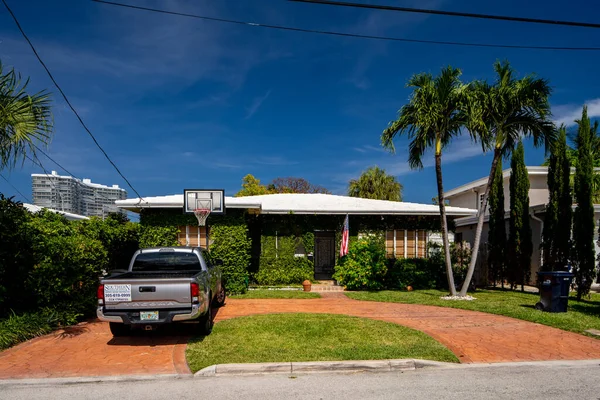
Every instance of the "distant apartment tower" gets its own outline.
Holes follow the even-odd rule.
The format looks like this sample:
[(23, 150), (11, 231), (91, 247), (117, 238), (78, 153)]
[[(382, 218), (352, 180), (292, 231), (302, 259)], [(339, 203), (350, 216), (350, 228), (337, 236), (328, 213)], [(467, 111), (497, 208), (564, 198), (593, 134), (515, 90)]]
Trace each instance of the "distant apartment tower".
[(115, 206), (115, 200), (127, 199), (127, 191), (116, 185), (108, 186), (92, 183), (90, 179), (77, 179), (70, 176), (59, 176), (55, 170), (50, 174), (32, 174), (32, 192), (34, 205), (86, 216), (93, 216), (104, 217), (110, 213), (125, 213)]

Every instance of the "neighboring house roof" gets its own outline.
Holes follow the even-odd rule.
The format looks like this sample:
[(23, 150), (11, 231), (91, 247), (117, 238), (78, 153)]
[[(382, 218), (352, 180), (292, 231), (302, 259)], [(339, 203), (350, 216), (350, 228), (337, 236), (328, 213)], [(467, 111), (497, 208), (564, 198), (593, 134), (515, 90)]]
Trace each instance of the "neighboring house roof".
[[(487, 185), (488, 177), (486, 177), (467, 183), (458, 187), (445, 192), (443, 197), (448, 198), (461, 193)], [(544, 166), (526, 166), (529, 175), (547, 175), (548, 171), (548, 167)], [(503, 178), (507, 179), (510, 175), (511, 169), (510, 168), (503, 170)]]
[[(488, 180), (487, 176), (471, 182), (470, 182), (445, 192), (443, 197), (448, 198), (458, 194), (478, 188), (486, 185)], [(526, 166), (529, 175), (548, 175), (548, 166)], [(505, 179), (510, 177), (511, 168), (503, 169), (503, 178)], [(593, 169), (596, 173), (600, 173), (600, 168), (597, 167)], [(571, 168), (571, 173), (575, 173), (575, 168)]]
[(29, 211), (29, 212), (34, 213), (40, 212), (41, 210), (45, 209), (51, 212), (57, 213), (63, 215), (66, 219), (71, 220), (86, 220), (90, 219), (86, 216), (66, 212), (58, 210), (47, 208), (42, 207), (35, 205), (27, 203), (23, 203), (23, 207)]
[[(439, 209), (437, 205), (367, 199), (325, 194), (272, 194), (266, 195), (239, 197), (225, 197), (225, 208), (257, 209), (262, 214), (346, 214), (379, 215), (439, 215)], [(129, 199), (115, 201), (117, 207), (136, 212), (146, 208), (183, 208), (183, 194), (175, 195)], [(446, 211), (449, 216), (470, 216), (476, 214), (477, 210), (447, 206)]]

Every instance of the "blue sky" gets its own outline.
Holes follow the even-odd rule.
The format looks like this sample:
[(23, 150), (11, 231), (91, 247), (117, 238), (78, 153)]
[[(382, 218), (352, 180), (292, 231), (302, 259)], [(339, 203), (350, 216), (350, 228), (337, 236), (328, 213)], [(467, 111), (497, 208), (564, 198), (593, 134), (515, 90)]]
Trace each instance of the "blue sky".
[[(12, 8), (55, 77), (105, 149), (143, 197), (179, 193), (185, 188), (224, 188), (230, 196), (240, 189), (241, 178), (249, 172), (265, 183), (278, 176), (301, 176), (338, 194), (345, 193), (348, 180), (358, 176), (367, 166), (378, 165), (396, 176), (404, 186), (405, 201), (430, 203), (436, 191), (432, 154), (426, 156), (424, 171), (411, 171), (406, 164), (406, 139), (396, 141), (397, 154), (384, 153), (379, 144), (380, 134), (411, 94), (404, 86), (410, 75), (423, 71), (436, 73), (447, 64), (462, 68), (464, 80), (493, 78), (492, 62), (507, 58), (520, 74), (535, 73), (550, 80), (554, 90), (551, 100), (556, 120), (572, 123), (584, 103), (589, 103), (591, 116), (600, 116), (600, 52), (567, 52), (497, 49), (386, 42), (279, 31), (205, 21), (118, 8), (83, 0), (27, 1), (8, 0)], [(534, 45), (598, 46), (600, 30), (349, 9), (293, 3), (282, 0), (202, 0), (128, 1), (132, 4), (211, 16), (306, 28), (421, 39)], [(4, 9), (0, 7), (0, 61), (31, 78), (31, 90), (48, 89), (54, 93), (55, 136), (48, 150), (50, 155), (78, 177), (105, 184), (126, 185), (99, 152), (59, 96)], [(575, 7), (564, 1), (548, 0), (485, 2), (473, 0), (378, 0), (371, 3), (594, 22), (600, 6), (588, 1)], [(488, 174), (490, 159), (464, 137), (455, 141), (444, 157), (444, 188), (449, 189)], [(31, 174), (43, 171), (28, 163), (5, 175), (25, 196), (31, 196)], [(526, 163), (537, 166), (543, 161), (543, 151), (526, 144)], [(0, 192), (16, 196), (14, 189), (0, 180)], [(67, 174), (41, 155), (45, 168)]]

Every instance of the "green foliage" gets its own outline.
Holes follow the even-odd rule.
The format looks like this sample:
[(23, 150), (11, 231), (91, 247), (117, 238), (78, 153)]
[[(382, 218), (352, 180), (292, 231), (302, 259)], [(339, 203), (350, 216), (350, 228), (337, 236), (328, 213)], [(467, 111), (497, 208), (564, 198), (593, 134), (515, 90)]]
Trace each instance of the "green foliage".
[(402, 191), (403, 187), (398, 181), (396, 177), (391, 175), (386, 174), (385, 170), (375, 166), (365, 170), (357, 180), (353, 179), (349, 181), (348, 196), (353, 197), (394, 201), (402, 201)]
[(542, 246), (543, 252), (543, 264), (540, 270), (547, 271), (557, 271), (564, 270), (569, 263), (571, 248), (572, 204), (570, 177), (570, 161), (567, 155), (566, 128), (561, 126), (558, 139), (553, 148), (549, 159), (548, 176), (547, 181), (549, 193), (549, 201), (547, 205), (545, 214)]
[(23, 287), (29, 273), (35, 263), (34, 254), (30, 250), (33, 245), (32, 233), (29, 224), (32, 215), (25, 210), (21, 204), (0, 194), (0, 240), (0, 317), (7, 314), (8, 310), (19, 305), (25, 307), (29, 306), (34, 301)]
[(335, 267), (335, 272), (333, 276), (340, 284), (351, 290), (367, 289), (372, 290), (377, 290), (383, 288), (383, 281), (387, 271), (386, 262), (385, 247), (381, 245), (381, 242), (377, 237), (369, 237), (350, 242), (348, 254), (340, 259)]
[(24, 161), (28, 153), (36, 155), (36, 143), (46, 145), (50, 140), (53, 128), (53, 122), (50, 107), (50, 95), (45, 91), (32, 94), (27, 93), (28, 79), (23, 82), (20, 75), (12, 69), (5, 72), (0, 62), (0, 170), (4, 168), (13, 168), (20, 160)]
[(166, 246), (179, 246), (177, 235), (179, 231), (177, 226), (151, 226), (143, 225), (140, 229), (139, 247), (142, 248)]
[[(471, 255), (472, 251), (468, 242), (463, 241), (459, 243), (455, 242), (450, 243), (450, 253), (453, 271), (453, 275), (457, 278), (458, 283), (464, 281), (469, 264), (471, 261)], [(447, 287), (443, 282), (441, 276), (438, 275), (441, 267), (444, 263), (443, 246), (437, 243), (428, 243), (429, 255), (429, 269), (432, 279), (435, 278), (436, 282), (435, 286), (431, 286), (428, 288), (440, 288)]]
[(281, 285), (300, 284), (305, 280), (314, 280), (314, 266), (312, 262), (305, 257), (289, 257), (275, 258), (261, 257), (261, 262), (259, 271), (254, 276), (254, 280), (260, 285)]
[(86, 237), (78, 232), (74, 224), (58, 214), (47, 211), (41, 211), (31, 221), (33, 236), (33, 245), (32, 250), (36, 257), (36, 264), (30, 273), (26, 283), (29, 292), (37, 301), (37, 307), (58, 307), (83, 314), (88, 314), (93, 311), (96, 303), (95, 297), (98, 279), (102, 272), (107, 266), (107, 252), (100, 241)]
[(246, 292), (249, 280), (248, 273), (248, 269), (250, 262), (251, 241), (248, 235), (248, 229), (245, 221), (243, 217), (231, 217), (223, 216), (219, 224), (211, 226), (210, 233), (212, 242), (210, 246), (210, 252), (215, 259), (219, 259), (223, 261), (222, 272), (223, 270), (223, 279), (226, 288), (229, 293), (242, 293)]
[(248, 174), (242, 178), (242, 189), (234, 195), (236, 197), (251, 196), (268, 194), (273, 193), (264, 185), (260, 184), (260, 180), (256, 178), (252, 174)]
[(107, 264), (107, 271), (118, 269), (127, 269), (130, 261), (133, 255), (140, 247), (140, 228), (139, 224), (130, 222), (120, 213), (111, 214), (104, 220), (93, 216), (90, 220), (77, 222), (77, 228), (80, 233), (88, 238), (100, 241), (107, 252), (108, 257)]
[(596, 276), (595, 251), (593, 243), (594, 235), (594, 210), (592, 198), (593, 194), (593, 166), (592, 143), (597, 134), (598, 122), (591, 125), (587, 113), (587, 107), (584, 106), (581, 119), (577, 121), (578, 129), (576, 140), (578, 155), (578, 160), (576, 168), (574, 193), (577, 206), (574, 213), (573, 220), (573, 263), (577, 288), (577, 298), (580, 299), (584, 295), (588, 294), (593, 280)]
[(445, 270), (443, 256), (440, 251), (441, 257), (437, 257), (429, 259), (420, 258), (398, 259), (390, 259), (388, 263), (388, 271), (384, 279), (384, 286), (388, 289), (399, 289), (403, 290), (410, 286), (416, 289), (421, 289), (442, 288), (446, 286), (445, 277)]
[(505, 217), (502, 161), (499, 160), (489, 196), (489, 220), (488, 243), (488, 257), (489, 279), (495, 285), (497, 281), (503, 281), (505, 277), (507, 242)]
[(75, 324), (80, 316), (72, 311), (47, 308), (35, 312), (18, 315), (14, 313), (10, 314), (6, 319), (0, 321), (0, 351), (13, 346), (19, 343), (48, 333), (60, 326), (65, 326)]
[(525, 283), (530, 280), (530, 273), (531, 257), (533, 249), (532, 240), (532, 235), (529, 216), (529, 180), (524, 158), (524, 148), (521, 141), (513, 153), (511, 163), (511, 174), (509, 183), (510, 187), (510, 213), (509, 230), (507, 276), (513, 289), (520, 284), (523, 291)]

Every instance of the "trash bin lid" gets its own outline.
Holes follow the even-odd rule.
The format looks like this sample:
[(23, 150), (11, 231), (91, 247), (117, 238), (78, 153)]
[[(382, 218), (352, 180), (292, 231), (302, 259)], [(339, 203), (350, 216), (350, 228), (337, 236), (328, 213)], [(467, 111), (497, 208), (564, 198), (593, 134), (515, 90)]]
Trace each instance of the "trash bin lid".
[(541, 271), (537, 273), (539, 276), (543, 276), (562, 277), (572, 277), (575, 275), (567, 271)]

